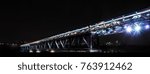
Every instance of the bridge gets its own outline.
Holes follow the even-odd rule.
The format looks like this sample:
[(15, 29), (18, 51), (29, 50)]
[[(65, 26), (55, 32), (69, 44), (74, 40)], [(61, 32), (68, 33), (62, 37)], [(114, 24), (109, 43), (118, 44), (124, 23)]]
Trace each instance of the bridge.
[(99, 23), (93, 24), (95, 25), (90, 25), (82, 28), (70, 31), (56, 35), (46, 38), (32, 42), (24, 44), (21, 45), (21, 51), (24, 52), (32, 52), (34, 51), (39, 52), (46, 51), (51, 52), (55, 52), (59, 51), (61, 52), (62, 50), (67, 51), (71, 51), (71, 49), (73, 49), (77, 51), (82, 52), (80, 49), (83, 49), (87, 51), (85, 52), (95, 52), (95, 51), (99, 52), (103, 52), (103, 50), (94, 50), (97, 49), (101, 49), (102, 47), (107, 45), (107, 46), (111, 45), (115, 46), (119, 46), (121, 44), (117, 39), (114, 43), (108, 42), (110, 41), (104, 42), (103, 43), (103, 38), (101, 37), (108, 36), (124, 33), (135, 35), (142, 31), (150, 29), (150, 9), (148, 8), (149, 9), (145, 9), (142, 11), (138, 12), (128, 15), (124, 15), (118, 18), (112, 19), (108, 21), (103, 21)]

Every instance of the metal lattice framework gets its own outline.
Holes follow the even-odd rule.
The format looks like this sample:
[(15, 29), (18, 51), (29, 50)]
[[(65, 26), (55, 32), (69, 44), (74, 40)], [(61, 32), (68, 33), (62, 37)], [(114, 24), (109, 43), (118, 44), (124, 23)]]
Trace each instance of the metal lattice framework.
[(150, 10), (150, 9), (147, 9), (140, 12), (137, 12), (133, 14), (125, 16), (120, 17), (115, 19), (110, 20), (105, 22), (105, 21), (98, 23), (97, 23), (94, 25), (87, 26), (82, 28), (70, 31), (60, 34), (46, 38), (36, 41), (30, 43), (24, 44), (20, 46), (22, 51), (33, 50), (43, 51), (48, 51), (52, 49), (60, 49), (77, 48), (87, 48), (92, 49), (93, 47), (93, 36), (101, 36), (115, 34), (119, 33), (128, 32), (132, 31), (133, 30), (129, 28), (133, 28), (135, 29), (132, 33), (136, 34), (135, 33), (139, 30), (142, 29), (144, 30), (148, 28), (149, 28)]

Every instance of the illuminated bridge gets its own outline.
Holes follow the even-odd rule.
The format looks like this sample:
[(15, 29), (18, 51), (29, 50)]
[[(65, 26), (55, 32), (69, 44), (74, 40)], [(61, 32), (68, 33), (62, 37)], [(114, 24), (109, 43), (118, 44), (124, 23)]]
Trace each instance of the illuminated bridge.
[[(21, 45), (21, 51), (24, 52), (38, 52), (47, 51), (51, 52), (64, 51), (73, 51), (72, 49), (74, 49), (74, 51), (79, 51), (82, 52), (81, 48), (88, 52), (93, 52), (97, 51), (98, 52), (102, 52), (106, 50), (101, 50), (101, 48), (105, 48), (105, 46), (107, 47), (112, 45), (113, 46), (118, 46), (122, 44), (117, 38), (113, 41), (115, 42), (108, 41), (114, 39), (106, 39), (102, 37), (110, 38), (106, 36), (109, 36), (121, 34), (129, 34), (134, 36), (138, 34), (143, 31), (149, 30), (150, 28), (150, 10), (149, 8), (142, 11), (138, 12), (137, 12), (133, 14), (129, 15), (125, 15), (121, 17), (107, 21), (103, 21), (99, 23), (93, 24), (95, 25), (90, 25), (82, 28), (70, 31), (60, 34), (56, 35), (46, 38), (29, 43)], [(115, 51), (112, 50), (112, 52), (115, 52)], [(120, 52), (118, 51), (120, 50), (116, 51), (116, 52)], [(95, 50), (98, 49), (100, 50)]]

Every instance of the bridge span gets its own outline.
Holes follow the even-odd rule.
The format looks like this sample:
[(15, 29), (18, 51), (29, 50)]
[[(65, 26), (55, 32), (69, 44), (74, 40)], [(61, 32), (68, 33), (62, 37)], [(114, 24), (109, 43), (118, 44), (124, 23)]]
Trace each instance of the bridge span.
[[(150, 9), (148, 8), (149, 9), (145, 9), (142, 11), (138, 12), (128, 15), (124, 15), (118, 18), (112, 19), (108, 21), (103, 21), (99, 23), (93, 24), (95, 25), (90, 25), (82, 28), (70, 31), (56, 35), (39, 40), (32, 42), (24, 44), (21, 45), (21, 51), (24, 52), (34, 52), (32, 51), (40, 52), (44, 51), (55, 52), (64, 50), (65, 51), (71, 51), (71, 49), (78, 50), (80, 51), (78, 52), (82, 52), (83, 51), (79, 49), (83, 49), (87, 51), (88, 52), (93, 52), (97, 51), (94, 49), (99, 49), (98, 52), (102, 52), (106, 50), (101, 50), (101, 48), (111, 46), (118, 46), (122, 44), (117, 38), (112, 42), (108, 40), (105, 40), (103, 37), (111, 36), (124, 33), (134, 35), (136, 35), (143, 31), (148, 30), (150, 29)], [(118, 50), (116, 50), (116, 52), (118, 52), (120, 51)], [(115, 52), (115, 51), (113, 51), (111, 52)]]

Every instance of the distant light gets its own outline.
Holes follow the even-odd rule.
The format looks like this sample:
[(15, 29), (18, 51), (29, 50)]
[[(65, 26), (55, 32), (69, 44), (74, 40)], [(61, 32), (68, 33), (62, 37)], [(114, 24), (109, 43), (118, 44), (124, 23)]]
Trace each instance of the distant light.
[(37, 49), (36, 53), (40, 53), (42, 51), (38, 50)]
[(149, 29), (150, 27), (148, 24), (147, 26), (146, 24), (145, 29)]
[(103, 35), (105, 32), (106, 34), (106, 30), (102, 30)]
[(146, 16), (150, 16), (150, 14), (146, 14)]
[(127, 28), (126, 26), (126, 30), (129, 34), (132, 30), (132, 29), (129, 25)]
[(52, 50), (49, 52), (53, 53), (56, 51)]
[(141, 29), (142, 28), (138, 25), (136, 25), (134, 29), (135, 29), (136, 32), (139, 32)]
[(29, 53), (33, 53), (33, 51), (31, 50), (29, 50)]

